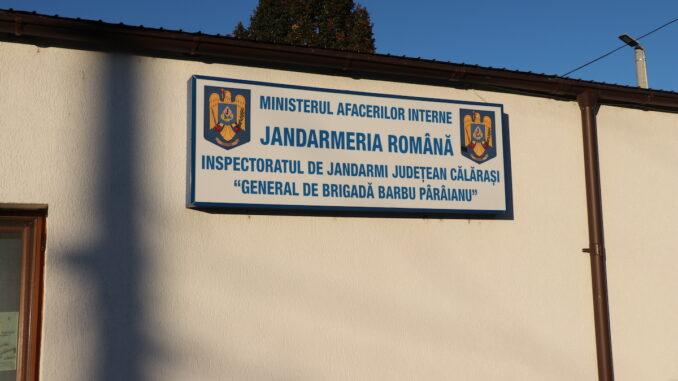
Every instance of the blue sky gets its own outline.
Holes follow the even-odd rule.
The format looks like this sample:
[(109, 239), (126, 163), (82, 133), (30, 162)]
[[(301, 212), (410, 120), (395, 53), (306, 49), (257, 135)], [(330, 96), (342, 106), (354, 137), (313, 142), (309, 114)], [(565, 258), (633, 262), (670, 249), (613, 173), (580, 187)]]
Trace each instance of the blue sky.
[[(527, 0), (507, 1), (492, 0), (456, 1), (441, 1), (363, 0), (358, 2), (367, 8), (372, 18), (378, 53), (415, 57), (548, 74), (561, 75), (623, 44), (617, 37), (623, 33), (638, 37), (678, 17), (678, 0), (650, 0), (643, 2), (623, 0), (574, 0), (559, 2)], [(186, 1), (128, 0), (109, 1), (89, 0), (0, 0), (0, 8), (31, 11), (47, 14), (157, 27), (215, 34), (229, 34), (239, 21), (247, 22), (258, 1), (254, 0), (233, 1), (223, 0)], [(678, 91), (678, 21), (639, 41), (646, 48), (650, 88)], [(632, 86), (636, 84), (633, 48), (627, 47), (606, 58), (571, 75), (575, 78)]]

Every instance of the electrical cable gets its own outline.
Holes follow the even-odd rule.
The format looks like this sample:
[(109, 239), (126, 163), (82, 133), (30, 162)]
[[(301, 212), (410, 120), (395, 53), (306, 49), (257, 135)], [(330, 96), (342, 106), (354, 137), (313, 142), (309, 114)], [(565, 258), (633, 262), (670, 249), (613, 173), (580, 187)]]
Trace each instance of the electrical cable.
[[(602, 59), (606, 57), (627, 46), (628, 45), (624, 44), (617, 48), (616, 48), (609, 52), (601, 56), (582, 65), (560, 76), (561, 77), (565, 77), (585, 67)], [(678, 17), (645, 34), (637, 38), (636, 40), (639, 40), (677, 21), (678, 21)]]

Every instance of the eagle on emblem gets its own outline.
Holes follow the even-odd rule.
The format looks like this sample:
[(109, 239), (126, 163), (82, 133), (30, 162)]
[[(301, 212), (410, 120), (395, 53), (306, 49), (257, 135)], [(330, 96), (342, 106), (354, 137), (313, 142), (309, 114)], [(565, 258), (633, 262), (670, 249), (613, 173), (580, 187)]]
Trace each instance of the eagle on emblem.
[(487, 151), (494, 147), (492, 128), (493, 130), (492, 119), (488, 116), (481, 117), (480, 113), (474, 111), (473, 114), (465, 115), (463, 119), (463, 125), (464, 137), (463, 146), (465, 149), (467, 154), (470, 155), (473, 160), (480, 162), (484, 161), (488, 158)]
[(231, 91), (221, 89), (221, 93), (212, 93), (209, 97), (209, 112), (210, 116), (209, 123), (209, 129), (217, 131), (216, 143), (226, 147), (232, 147), (239, 144), (240, 139), (236, 137), (239, 132), (246, 130), (246, 98), (242, 95), (237, 95), (233, 101)]

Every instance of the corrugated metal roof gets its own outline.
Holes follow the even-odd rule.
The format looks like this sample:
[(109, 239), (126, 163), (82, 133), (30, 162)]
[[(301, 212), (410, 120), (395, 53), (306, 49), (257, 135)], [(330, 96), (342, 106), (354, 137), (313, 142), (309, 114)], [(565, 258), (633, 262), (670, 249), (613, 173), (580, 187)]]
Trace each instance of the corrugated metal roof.
[(108, 23), (101, 20), (90, 20), (44, 15), (33, 12), (0, 10), (0, 40), (23, 43), (101, 51), (109, 51), (208, 62), (239, 64), (357, 77), (430, 84), (462, 88), (473, 88), (551, 98), (573, 100), (584, 91), (594, 92), (602, 103), (637, 108), (678, 112), (678, 92), (648, 89), (515, 70), (402, 56), (398, 57), (388, 54), (373, 54), (235, 39), (233, 37), (159, 28)]

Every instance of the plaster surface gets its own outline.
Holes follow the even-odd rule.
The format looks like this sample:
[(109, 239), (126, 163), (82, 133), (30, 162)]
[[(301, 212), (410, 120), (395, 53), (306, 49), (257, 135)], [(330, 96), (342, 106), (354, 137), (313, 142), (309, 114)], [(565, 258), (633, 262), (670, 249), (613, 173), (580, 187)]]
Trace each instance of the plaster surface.
[[(576, 103), (498, 93), (337, 77), (265, 69), (0, 43), (0, 202), (49, 204), (41, 374), (44, 380), (450, 380), (595, 380), (596, 370), (589, 259), (581, 250), (588, 242), (579, 109)], [(211, 214), (186, 208), (187, 82), (193, 74), (393, 94), (404, 94), (503, 104), (510, 121), (515, 219), (506, 221), (449, 219), (323, 217)], [(675, 359), (678, 328), (673, 324), (678, 307), (671, 297), (678, 260), (670, 255), (678, 245), (670, 216), (676, 184), (669, 171), (678, 158), (670, 149), (677, 138), (674, 115), (605, 108), (600, 111), (601, 146), (615, 354), (618, 380), (678, 378)], [(641, 166), (639, 145), (659, 152)]]

